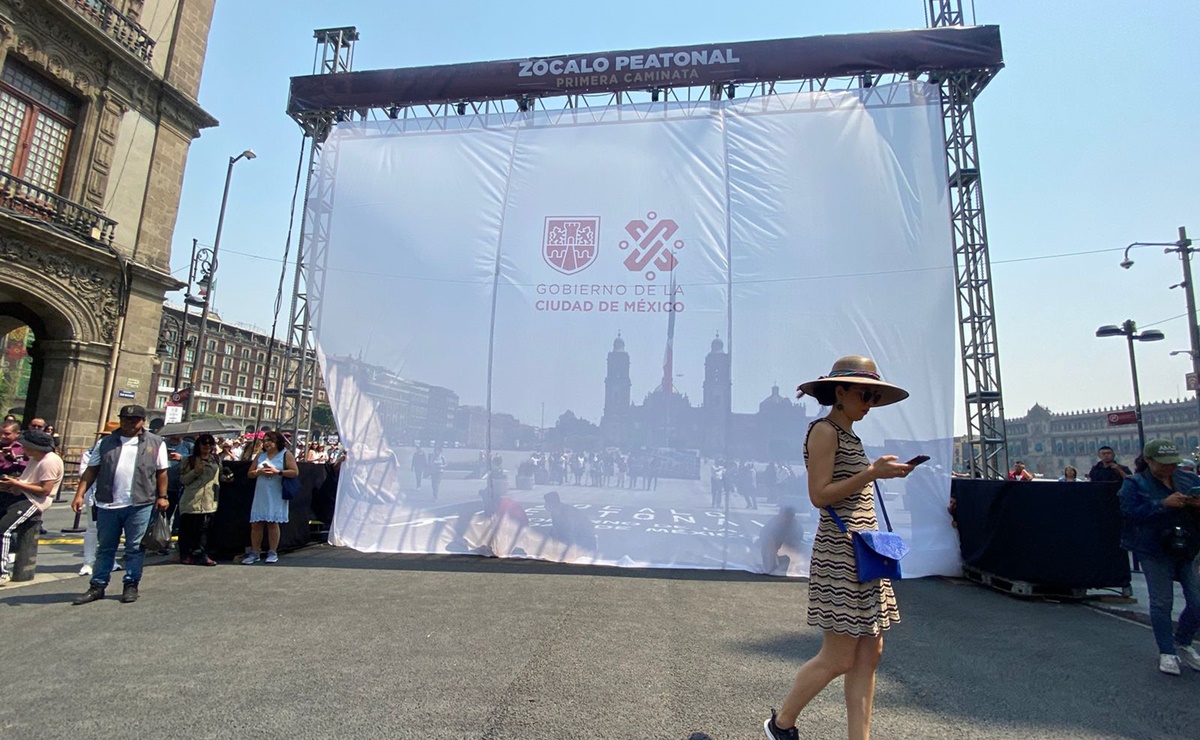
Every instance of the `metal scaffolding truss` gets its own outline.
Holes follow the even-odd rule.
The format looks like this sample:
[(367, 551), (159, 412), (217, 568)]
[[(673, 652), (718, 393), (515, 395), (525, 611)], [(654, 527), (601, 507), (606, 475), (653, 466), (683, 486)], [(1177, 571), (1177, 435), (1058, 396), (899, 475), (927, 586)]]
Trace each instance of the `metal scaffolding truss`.
[[(973, 477), (1003, 478), (1009, 469), (992, 282), (975, 120), (974, 102), (982, 90), (995, 75), (996, 69), (957, 72), (929, 80), (940, 85), (945, 133), (956, 272), (957, 311), (967, 422), (968, 465)], [(964, 18), (962, 0), (928, 0), (930, 26), (963, 26)]]
[[(899, 82), (923, 79), (939, 87), (942, 101), (955, 257), (957, 300), (971, 473), (996, 478), (1007, 472), (1007, 455), (991, 282), (973, 105), (975, 99), (1003, 64), (998, 62), (985, 67), (941, 72), (870, 71), (786, 81), (751, 80), (589, 93), (552, 92), (488, 97), (475, 100), (451, 99), (403, 106), (381, 100), (316, 110), (298, 108), (291, 114), (313, 141), (297, 262), (291, 326), (294, 370), (286, 387), (295, 404), (287, 422), (298, 432), (309, 428), (316, 368), (310, 351), (310, 325), (319, 325), (320, 316), (309, 312), (310, 295), (319, 310), (328, 243), (328, 219), (332, 210), (336, 151), (324, 158), (321, 145), (338, 121), (365, 120), (383, 122), (378, 131), (448, 128), (463, 124), (462, 117), (480, 116), (519, 117), (534, 111), (557, 115), (586, 115), (589, 108), (604, 109), (635, 104), (620, 113), (624, 116), (652, 116), (667, 108), (653, 103), (704, 105), (716, 100), (746, 100), (792, 92), (852, 91), (871, 105), (889, 105)], [(357, 33), (353, 28), (317, 30), (317, 75), (349, 72)], [(961, 0), (928, 0), (929, 23), (932, 28), (964, 26)]]
[[(299, 245), (297, 249), (289, 324), (288, 345), (281, 400), (280, 428), (291, 431), (293, 440), (299, 442), (305, 438), (311, 426), (318, 368), (312, 341), (313, 316), (310, 310), (310, 291), (322, 285), (328, 239), (329, 217), (332, 213), (333, 175), (336, 171), (336, 155), (329, 158), (322, 156), (323, 143), (336, 122), (343, 114), (336, 111), (326, 111), (296, 118), (310, 144), (304, 204), (302, 210)], [(351, 72), (354, 46), (359, 34), (353, 26), (315, 30), (316, 48), (313, 74), (338, 74)]]

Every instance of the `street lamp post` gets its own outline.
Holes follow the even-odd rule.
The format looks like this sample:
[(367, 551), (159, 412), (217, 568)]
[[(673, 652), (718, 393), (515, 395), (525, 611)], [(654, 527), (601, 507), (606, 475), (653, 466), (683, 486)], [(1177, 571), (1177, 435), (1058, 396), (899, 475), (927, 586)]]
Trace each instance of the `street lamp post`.
[(234, 164), (241, 159), (253, 159), (257, 156), (253, 151), (248, 149), (229, 160), (212, 252), (210, 267), (200, 280), (200, 284), (207, 286), (203, 298), (203, 304), (192, 371), (192, 382), (193, 392), (189, 394), (185, 409), (184, 420), (190, 420), (196, 397), (194, 389), (200, 374), (205, 347), (205, 337), (215, 275), (218, 264), (217, 260)]
[[(1193, 374), (1200, 379), (1200, 326), (1197, 321), (1195, 291), (1190, 262), (1192, 254), (1195, 250), (1192, 240), (1187, 237), (1186, 227), (1180, 226), (1178, 230), (1178, 240), (1174, 242), (1153, 243), (1135, 242), (1130, 244), (1125, 248), (1124, 257), (1120, 265), (1124, 269), (1130, 269), (1134, 263), (1129, 257), (1130, 250), (1136, 247), (1151, 246), (1165, 247), (1164, 254), (1176, 253), (1180, 255), (1183, 273), (1183, 282), (1170, 287), (1181, 287), (1184, 293), (1187, 311), (1192, 369)], [(1198, 414), (1197, 422), (1200, 426), (1200, 386), (1195, 391)]]
[(1134, 395), (1135, 414), (1137, 426), (1139, 443), (1139, 453), (1145, 446), (1145, 436), (1142, 415), (1142, 411), (1134, 345), (1134, 340), (1144, 342), (1164, 340), (1164, 335), (1160, 330), (1150, 329), (1138, 332), (1135, 321), (1126, 319), (1121, 326), (1107, 325), (1099, 327), (1094, 334), (1098, 337), (1124, 336), (1127, 340)]

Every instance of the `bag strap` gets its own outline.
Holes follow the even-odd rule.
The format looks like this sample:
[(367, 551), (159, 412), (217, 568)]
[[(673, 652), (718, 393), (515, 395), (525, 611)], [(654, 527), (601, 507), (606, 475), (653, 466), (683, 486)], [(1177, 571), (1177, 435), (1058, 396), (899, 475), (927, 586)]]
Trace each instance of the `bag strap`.
[(826, 506), (825, 509), (830, 515), (835, 523), (842, 533), (848, 533), (848, 528), (844, 522), (836, 512), (832, 506)]
[(893, 528), (890, 522), (890, 519), (888, 515), (880, 487), (879, 487), (877, 479), (874, 483), (874, 486), (877, 496), (880, 508), (882, 512), (888, 532), (893, 532)]
[[(873, 481), (873, 485), (878, 498), (879, 506), (882, 512), (888, 532), (894, 532), (883, 500), (882, 493), (877, 481)], [(841, 532), (848, 533), (848, 528), (845, 523), (836, 512), (832, 506), (826, 506), (825, 509), (830, 515)]]

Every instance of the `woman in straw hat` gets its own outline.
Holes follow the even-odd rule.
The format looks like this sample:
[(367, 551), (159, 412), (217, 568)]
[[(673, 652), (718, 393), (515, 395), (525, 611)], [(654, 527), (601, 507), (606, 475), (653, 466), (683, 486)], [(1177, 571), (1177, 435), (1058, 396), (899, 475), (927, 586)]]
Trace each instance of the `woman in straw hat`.
[(872, 409), (906, 399), (908, 392), (882, 380), (874, 362), (867, 357), (849, 356), (837, 360), (829, 374), (798, 386), (798, 396), (811, 395), (831, 411), (810, 425), (804, 447), (810, 500), (821, 512), (811, 559), (807, 623), (825, 630), (821, 651), (800, 668), (793, 685), (780, 710), (764, 722), (764, 731), (770, 740), (792, 740), (799, 737), (794, 723), (802, 709), (835, 678), (844, 674), (849, 739), (864, 740), (869, 736), (877, 664), (882, 654), (882, 632), (900, 619), (890, 580), (880, 579), (866, 583), (857, 582), (852, 538), (840, 531), (824, 507), (832, 506), (850, 530), (877, 530), (873, 499), (873, 484), (877, 479), (904, 477), (914, 468), (890, 454), (871, 462), (851, 427)]

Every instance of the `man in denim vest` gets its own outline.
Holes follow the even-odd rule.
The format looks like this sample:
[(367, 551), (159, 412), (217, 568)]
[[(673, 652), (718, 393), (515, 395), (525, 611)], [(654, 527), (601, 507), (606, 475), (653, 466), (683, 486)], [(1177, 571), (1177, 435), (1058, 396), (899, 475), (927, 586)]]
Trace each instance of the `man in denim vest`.
[(88, 466), (80, 478), (71, 508), (78, 513), (83, 508), (85, 491), (94, 483), (97, 512), (96, 523), (98, 542), (92, 577), (87, 592), (74, 600), (73, 604), (80, 605), (104, 598), (122, 531), (125, 537), (125, 572), (121, 603), (131, 603), (137, 600), (144, 559), (144, 551), (141, 543), (149, 523), (152, 505), (164, 512), (168, 507), (167, 484), (168, 456), (162, 438), (144, 430), (145, 410), (141, 405), (127, 405), (119, 411), (120, 427), (94, 447), (89, 457)]

